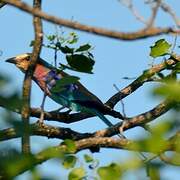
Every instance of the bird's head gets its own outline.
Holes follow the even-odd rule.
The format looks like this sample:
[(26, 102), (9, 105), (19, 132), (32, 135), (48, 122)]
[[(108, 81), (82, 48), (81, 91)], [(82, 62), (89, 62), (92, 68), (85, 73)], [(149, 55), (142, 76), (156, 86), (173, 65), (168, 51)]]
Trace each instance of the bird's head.
[(21, 71), (26, 72), (26, 71), (28, 68), (30, 63), (30, 59), (31, 53), (27, 53), (19, 55), (18, 55), (14, 57), (8, 59), (5, 61), (16, 65), (16, 67), (18, 67)]

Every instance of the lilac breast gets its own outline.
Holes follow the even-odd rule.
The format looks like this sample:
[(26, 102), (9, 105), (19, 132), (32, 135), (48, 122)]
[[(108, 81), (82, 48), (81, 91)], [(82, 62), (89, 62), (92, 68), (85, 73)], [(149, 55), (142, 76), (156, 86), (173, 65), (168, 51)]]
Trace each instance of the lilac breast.
[[(52, 69), (52, 70), (48, 72), (46, 76), (45, 75), (44, 79), (49, 90), (54, 86), (55, 86), (56, 82), (57, 81), (63, 78), (63, 76), (54, 69)], [(64, 86), (66, 91), (68, 91), (72, 92), (77, 89), (78, 89), (78, 86), (75, 84), (69, 84), (65, 86)]]

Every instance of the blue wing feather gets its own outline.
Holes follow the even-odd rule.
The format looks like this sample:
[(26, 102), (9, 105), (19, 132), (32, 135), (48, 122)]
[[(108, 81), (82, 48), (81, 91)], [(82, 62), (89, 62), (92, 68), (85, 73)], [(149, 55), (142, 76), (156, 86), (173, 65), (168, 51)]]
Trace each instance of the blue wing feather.
[(49, 92), (50, 92), (50, 98), (51, 98), (56, 102), (62, 105), (63, 106), (75, 111), (88, 112), (98, 116), (103, 122), (109, 126), (113, 125), (103, 114), (99, 109), (103, 109), (104, 105), (103, 104), (95, 95), (90, 92), (81, 84), (79, 82), (71, 84), (66, 85), (59, 91), (61, 92), (55, 92), (51, 91), (51, 88), (55, 86), (57, 81), (64, 77), (69, 75), (65, 73), (57, 71), (56, 69), (45, 61), (41, 59), (40, 63), (44, 65), (46, 67), (50, 69), (50, 70), (45, 77), (46, 84)]

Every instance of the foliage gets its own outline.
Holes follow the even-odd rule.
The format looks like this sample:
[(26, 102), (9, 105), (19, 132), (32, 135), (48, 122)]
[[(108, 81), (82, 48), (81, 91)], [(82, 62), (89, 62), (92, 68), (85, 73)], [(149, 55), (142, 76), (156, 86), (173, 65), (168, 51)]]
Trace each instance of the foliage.
[[(47, 40), (48, 40), (48, 44), (44, 44), (43, 46), (47, 48), (51, 49), (55, 51), (55, 53), (60, 52), (65, 55), (65, 57), (67, 61), (67, 65), (60, 63), (60, 68), (67, 69), (65, 68), (80, 72), (88, 73), (92, 73), (93, 67), (95, 63), (94, 58), (91, 52), (90, 52), (92, 49), (92, 47), (89, 43), (81, 45), (80, 46), (76, 48), (71, 46), (79, 41), (78, 40), (78, 36), (73, 32), (74, 33), (70, 33), (68, 37), (60, 36), (57, 34), (50, 35), (46, 36)], [(32, 41), (30, 45), (34, 44), (32, 43)]]
[[(82, 161), (77, 152), (82, 149), (77, 149), (77, 141), (82, 138), (81, 136), (75, 137), (71, 134), (74, 140), (70, 139), (66, 139), (55, 147), (48, 147), (37, 153), (26, 155), (22, 154), (17, 149), (9, 148), (1, 149), (2, 153), (0, 153), (0, 178), (11, 179), (27, 170), (30, 170), (32, 175), (33, 179), (43, 179), (36, 168), (36, 166), (50, 159), (55, 159), (62, 164), (62, 168), (69, 170), (68, 179), (71, 180), (75, 180), (88, 179), (92, 178), (96, 180), (116, 180), (123, 179), (127, 172), (133, 171), (138, 174), (143, 170), (146, 171), (146, 175), (151, 179), (160, 179), (160, 172), (167, 164), (165, 163), (180, 165), (180, 151), (179, 136), (175, 138), (173, 137), (169, 138), (171, 133), (172, 135), (179, 126), (179, 116), (180, 86), (178, 78), (180, 70), (180, 62), (175, 64), (164, 67), (167, 71), (152, 72), (149, 70), (144, 70), (142, 75), (135, 82), (134, 90), (139, 82), (140, 86), (145, 82), (151, 81), (160, 82), (160, 85), (153, 90), (153, 95), (163, 97), (172, 102), (175, 116), (171, 116), (169, 120), (164, 118), (160, 123), (156, 123), (153, 125), (149, 125), (145, 122), (137, 124), (135, 126), (140, 126), (147, 130), (149, 134), (136, 140), (131, 141), (123, 146), (124, 150), (130, 150), (139, 153), (141, 157), (137, 159), (137, 154), (134, 153), (133, 156), (124, 161), (117, 157), (117, 161), (102, 166), (100, 162), (90, 154), (84, 153)], [(95, 61), (92, 52), (93, 48), (89, 43), (79, 44), (78, 43), (79, 38), (76, 33), (72, 32), (65, 36), (57, 33), (44, 36), (46, 39), (43, 45), (44, 48), (48, 48), (54, 52), (54, 63), (58, 70), (58, 71), (67, 70), (92, 74)], [(20, 113), (23, 103), (18, 93), (13, 91), (10, 95), (3, 92), (3, 88), (10, 82), (8, 78), (0, 75), (0, 105), (6, 109)], [(159, 39), (150, 48), (150, 55), (153, 59), (158, 57), (164, 60), (168, 57), (173, 59), (172, 44), (163, 39)], [(13, 133), (20, 137), (24, 127), (17, 117), (13, 115), (11, 115), (8, 110), (2, 118), (9, 123), (12, 128), (0, 131), (0, 139), (4, 140), (10, 134), (14, 138)], [(67, 76), (57, 81), (56, 85), (51, 90), (54, 92), (58, 92), (70, 84), (78, 82), (79, 77), (73, 76)], [(163, 163), (162, 155), (165, 155), (165, 151), (173, 151), (172, 156), (167, 155), (166, 159)], [(58, 54), (66, 60), (66, 63), (58, 62)], [(151, 110), (145, 117), (149, 123)], [(31, 41), (30, 46), (34, 46), (35, 41)], [(48, 133), (47, 137), (50, 137), (51, 133), (51, 129)], [(33, 127), (30, 132), (30, 135), (34, 133)], [(38, 131), (38, 135), (45, 132)], [(69, 113), (62, 112), (66, 115)], [(150, 118), (156, 118), (153, 111), (154, 117)], [(86, 140), (87, 139), (83, 139), (85, 144)], [(92, 151), (92, 147), (88, 148)], [(173, 140), (170, 142), (167, 140)]]
[(161, 56), (162, 56), (166, 55), (170, 53), (169, 50), (171, 46), (171, 44), (170, 44), (164, 39), (159, 39), (161, 40), (156, 41), (154, 46), (149, 47), (151, 48), (150, 56), (152, 56), (154, 58)]

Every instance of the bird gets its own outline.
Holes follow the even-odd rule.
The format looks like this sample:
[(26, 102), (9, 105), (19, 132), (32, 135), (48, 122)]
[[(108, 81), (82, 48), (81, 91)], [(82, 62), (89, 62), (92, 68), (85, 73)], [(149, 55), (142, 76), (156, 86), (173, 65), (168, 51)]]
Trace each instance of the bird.
[[(57, 84), (57, 80), (58, 81), (65, 77), (69, 77), (70, 75), (63, 71), (58, 69), (41, 58), (39, 56), (38, 59), (34, 72), (32, 79), (33, 79), (44, 93), (45, 95), (50, 97), (52, 100), (61, 105), (64, 107), (68, 108), (70, 111), (83, 112), (89, 113), (93, 115), (98, 116), (106, 125), (110, 127), (114, 125), (106, 118), (104, 114), (110, 115), (116, 118), (122, 119), (123, 121), (124, 117), (121, 113), (114, 110), (110, 107), (104, 104), (103, 103), (97, 96), (92, 93), (77, 80), (76, 82), (64, 85), (59, 91), (53, 91), (53, 87)], [(10, 58), (6, 60), (6, 62), (14, 64), (16, 67), (24, 73), (26, 72), (30, 64), (31, 57), (32, 53), (25, 53)]]

